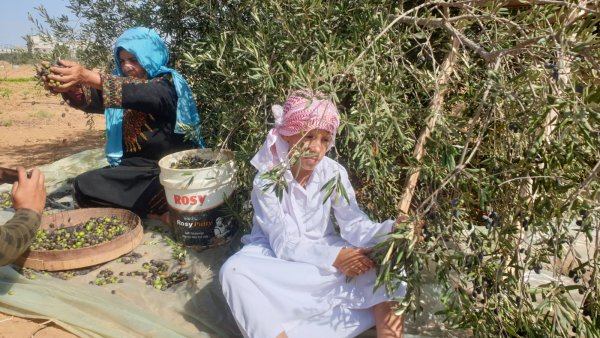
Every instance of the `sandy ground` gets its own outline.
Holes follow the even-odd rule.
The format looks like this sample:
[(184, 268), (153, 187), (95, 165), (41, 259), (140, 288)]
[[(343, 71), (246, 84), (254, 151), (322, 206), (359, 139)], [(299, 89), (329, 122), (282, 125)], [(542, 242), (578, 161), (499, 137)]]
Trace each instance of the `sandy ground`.
[[(28, 78), (32, 78), (34, 74), (34, 66), (14, 66), (0, 61), (0, 166), (11, 167), (18, 165), (29, 167), (51, 163), (57, 160), (84, 150), (101, 147), (104, 145), (104, 118), (100, 115), (94, 115), (93, 120), (94, 124), (91, 128), (87, 123), (90, 117), (63, 104), (60, 96), (46, 95), (45, 90), (34, 81), (22, 81)], [(19, 338), (23, 337), (50, 338), (77, 337), (44, 320), (31, 320), (0, 314), (0, 338)]]
[[(50, 163), (83, 150), (100, 147), (104, 145), (104, 119), (102, 115), (93, 115), (94, 124), (91, 128), (86, 124), (92, 116), (64, 105), (60, 96), (46, 95), (46, 91), (33, 80), (29, 81), (20, 81), (28, 78), (32, 78), (34, 74), (34, 67), (29, 65), (25, 66), (14, 66), (0, 61), (0, 166), (12, 167), (18, 165), (28, 167)], [(17, 83), (14, 79), (20, 79)]]
[(50, 322), (45, 320), (32, 320), (10, 316), (0, 313), (0, 338), (27, 338), (31, 337), (40, 338), (65, 338), (78, 337), (70, 333)]

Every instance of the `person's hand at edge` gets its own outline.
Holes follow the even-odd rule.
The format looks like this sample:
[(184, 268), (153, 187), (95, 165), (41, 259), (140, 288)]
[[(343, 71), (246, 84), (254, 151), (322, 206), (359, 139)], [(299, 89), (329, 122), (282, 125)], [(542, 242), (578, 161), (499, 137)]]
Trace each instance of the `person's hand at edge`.
[(13, 207), (16, 209), (29, 209), (34, 211), (41, 215), (45, 206), (46, 198), (46, 192), (44, 184), (44, 175), (36, 168), (32, 169), (30, 177), (28, 177), (27, 171), (22, 167), (17, 167), (18, 175), (18, 181), (14, 183), (11, 191), (13, 202)]

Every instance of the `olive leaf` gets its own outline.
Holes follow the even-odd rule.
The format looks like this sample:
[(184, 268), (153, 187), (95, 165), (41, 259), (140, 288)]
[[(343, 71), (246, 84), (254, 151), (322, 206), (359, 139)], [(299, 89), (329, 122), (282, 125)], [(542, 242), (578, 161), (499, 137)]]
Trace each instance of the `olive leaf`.
[(350, 200), (346, 190), (341, 180), (341, 176), (339, 172), (333, 177), (329, 180), (321, 187), (320, 191), (324, 191), (326, 193), (323, 197), (323, 202), (324, 204), (335, 191), (335, 200), (336, 204), (339, 198), (339, 197), (343, 197), (347, 203), (350, 203)]

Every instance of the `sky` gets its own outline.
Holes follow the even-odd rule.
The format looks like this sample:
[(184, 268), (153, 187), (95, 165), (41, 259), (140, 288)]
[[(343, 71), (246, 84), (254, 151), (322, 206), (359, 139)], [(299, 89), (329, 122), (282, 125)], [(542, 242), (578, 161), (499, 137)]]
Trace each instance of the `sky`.
[(7, 47), (26, 47), (25, 39), (21, 38), (27, 35), (32, 35), (36, 34), (35, 24), (29, 21), (28, 17), (28, 13), (30, 13), (39, 20), (40, 18), (37, 12), (34, 8), (43, 5), (51, 16), (58, 16), (65, 14), (72, 18), (72, 15), (66, 7), (69, 3), (68, 0), (0, 0), (2, 11), (0, 11), (0, 41), (0, 48)]

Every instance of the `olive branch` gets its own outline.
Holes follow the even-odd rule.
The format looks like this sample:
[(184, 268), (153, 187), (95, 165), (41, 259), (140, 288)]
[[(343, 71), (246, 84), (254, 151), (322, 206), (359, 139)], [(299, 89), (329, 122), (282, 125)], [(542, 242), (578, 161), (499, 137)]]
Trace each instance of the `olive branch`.
[(177, 125), (184, 133), (184, 141), (189, 141), (194, 143), (195, 144), (200, 144), (202, 141), (201, 128), (200, 123), (193, 124), (177, 123)]
[[(262, 187), (262, 191), (266, 192), (272, 189), (280, 202), (283, 197), (283, 193), (288, 191), (288, 185), (284, 177), (285, 172), (289, 169), (293, 168), (294, 164), (302, 157), (306, 158), (315, 157), (316, 154), (305, 151), (307, 150), (299, 151), (296, 148), (291, 151), (292, 155), (290, 161), (278, 164), (270, 170), (261, 174), (261, 178), (268, 180), (269, 182)], [(349, 203), (350, 200), (347, 192), (341, 181), (341, 176), (339, 172), (329, 180), (321, 187), (320, 191), (326, 191), (323, 200), (324, 204), (334, 192), (336, 193), (334, 202), (338, 203), (340, 195)]]

